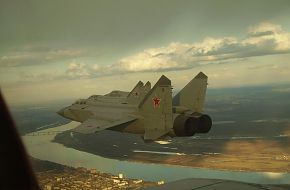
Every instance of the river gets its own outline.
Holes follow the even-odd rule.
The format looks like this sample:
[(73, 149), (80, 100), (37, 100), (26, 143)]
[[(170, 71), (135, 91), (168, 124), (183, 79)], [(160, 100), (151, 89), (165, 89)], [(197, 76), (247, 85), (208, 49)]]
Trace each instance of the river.
[[(79, 151), (75, 149), (69, 148), (57, 143), (51, 142), (56, 135), (53, 133), (46, 135), (33, 136), (32, 133), (22, 137), (27, 150), (31, 156), (42, 160), (46, 160), (57, 163), (69, 166), (76, 167), (94, 168), (101, 172), (104, 172), (114, 174), (123, 173), (126, 177), (131, 178), (141, 179), (149, 181), (158, 181), (163, 180), (166, 182), (189, 178), (197, 178), (220, 179), (232, 180), (252, 183), (267, 184), (290, 184), (290, 173), (257, 172), (250, 172), (218, 170), (205, 169), (161, 164), (153, 164), (122, 161), (106, 158), (85, 152)], [(65, 131), (75, 127), (80, 123), (72, 122), (65, 125), (43, 130), (39, 132)]]

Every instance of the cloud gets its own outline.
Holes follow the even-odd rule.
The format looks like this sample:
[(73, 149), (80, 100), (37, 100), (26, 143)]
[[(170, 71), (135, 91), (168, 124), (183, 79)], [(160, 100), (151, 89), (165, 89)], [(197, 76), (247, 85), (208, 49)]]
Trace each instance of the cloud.
[(272, 90), (272, 91), (277, 92), (286, 93), (290, 93), (290, 88), (275, 88), (273, 89)]
[(279, 53), (289, 53), (290, 47), (290, 33), (282, 30), (282, 27), (279, 25), (275, 25), (271, 23), (263, 22), (258, 25), (253, 27), (249, 27), (248, 32), (248, 37), (244, 42), (244, 43), (258, 46), (259, 48), (263, 48), (271, 50), (271, 51), (266, 53), (272, 54)]
[(52, 62), (68, 59), (73, 59), (71, 58), (87, 55), (87, 51), (83, 49), (79, 49), (59, 48), (52, 48), (48, 46), (38, 45), (27, 45), (25, 46), (20, 48), (16, 48), (12, 49), (12, 51), (4, 55), (0, 56), (0, 67), (14, 67), (29, 66), (33, 65), (46, 64)]
[[(69, 61), (66, 71), (61, 75), (50, 74), (52, 78), (65, 78), (69, 79), (88, 78), (93, 78), (127, 73), (140, 72), (159, 72), (175, 70), (186, 70), (205, 65), (224, 64), (233, 64), (240, 60), (244, 60), (255, 56), (259, 56), (290, 53), (290, 33), (283, 30), (281, 26), (266, 22), (264, 22), (257, 25), (249, 27), (245, 38), (241, 39), (232, 36), (228, 36), (220, 38), (216, 38), (208, 37), (199, 42), (187, 43), (173, 42), (166, 46), (146, 49), (141, 52), (125, 57), (115, 63), (110, 65), (98, 64), (88, 64), (83, 62)], [(86, 49), (52, 48), (48, 46), (29, 45), (16, 50), (12, 53), (0, 57), (0, 67), (15, 67), (39, 64), (42, 63), (49, 63), (62, 60), (72, 60), (76, 58), (89, 56), (92, 50)], [(36, 76), (29, 77), (32, 81)], [(38, 75), (44, 78), (49, 78), (42, 75)], [(49, 77), (49, 74), (44, 75)]]
[[(260, 56), (278, 54), (290, 53), (290, 33), (283, 30), (281, 26), (266, 22), (264, 22), (254, 26), (249, 27), (247, 36), (243, 39), (239, 39), (235, 37), (211, 38), (209, 37), (200, 42), (194, 43), (185, 43), (173, 42), (166, 46), (162, 47), (145, 49), (144, 51), (121, 59), (115, 64), (107, 66), (101, 66), (97, 65), (91, 66), (81, 66), (80, 71), (69, 69), (71, 75), (73, 71), (76, 76), (87, 76), (96, 77), (106, 75), (134, 72), (153, 72), (158, 71), (181, 70), (189, 69), (200, 66), (210, 64), (218, 64), (222, 62), (231, 62), (231, 60), (236, 61), (240, 59), (244, 59), (255, 56)], [(83, 72), (85, 68), (87, 72)]]
[[(215, 61), (238, 58), (245, 58), (255, 56), (269, 55), (273, 54), (290, 53), (290, 33), (283, 31), (279, 25), (274, 25), (270, 23), (262, 23), (249, 29), (247, 38), (240, 40), (234, 37), (214, 38), (205, 38), (202, 42), (189, 44), (173, 43), (166, 47), (146, 50), (143, 53), (121, 60), (120, 65), (127, 65), (130, 71), (131, 67), (135, 68), (137, 66), (144, 64), (148, 66), (152, 66), (152, 71), (159, 67), (160, 71), (164, 68), (173, 67), (182, 68), (193, 67)], [(168, 62), (168, 65), (161, 67), (155, 66), (163, 61)], [(143, 59), (141, 63), (139, 58), (147, 58)], [(155, 59), (157, 55), (158, 59)], [(148, 67), (146, 67), (147, 71)]]
[(68, 68), (66, 72), (67, 73), (69, 77), (73, 78), (78, 77), (78, 78), (81, 77), (89, 76), (90, 74), (90, 68), (86, 65), (83, 63), (77, 63), (74, 61), (73, 61), (68, 64)]
[(248, 35), (252, 37), (266, 36), (276, 34), (283, 33), (282, 27), (280, 25), (276, 25), (268, 22), (263, 22), (255, 26), (250, 26), (248, 29)]
[(202, 42), (189, 44), (183, 43), (172, 43), (165, 47), (157, 48), (153, 48), (145, 50), (141, 53), (122, 59), (118, 64), (121, 69), (126, 69), (129, 71), (146, 71), (150, 70), (153, 71), (173, 69), (186, 69), (201, 65), (229, 59), (245, 58), (255, 56), (259, 56), (275, 54), (290, 53), (290, 33), (283, 31), (281, 26), (268, 23), (262, 23), (256, 26), (250, 27), (249, 26), (248, 35), (245, 39), (240, 40), (234, 37), (214, 38), (205, 38)]

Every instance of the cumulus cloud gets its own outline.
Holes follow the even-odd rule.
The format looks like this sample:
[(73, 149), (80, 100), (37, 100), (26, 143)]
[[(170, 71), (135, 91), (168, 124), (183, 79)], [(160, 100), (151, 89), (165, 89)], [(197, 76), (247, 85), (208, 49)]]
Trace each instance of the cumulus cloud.
[(249, 27), (248, 32), (248, 38), (243, 43), (256, 45), (260, 47), (266, 46), (263, 48), (266, 48), (270, 50), (269, 55), (272, 51), (272, 53), (289, 53), (290, 47), (290, 33), (282, 30), (282, 27), (279, 25), (275, 25), (271, 23), (264, 22), (254, 27)]
[(172, 43), (165, 47), (147, 49), (140, 53), (123, 59), (117, 64), (121, 70), (126, 69), (129, 71), (155, 71), (173, 69), (183, 69), (190, 68), (204, 64), (213, 63), (216, 61), (220, 61), (229, 59), (244, 58), (255, 56), (286, 53), (290, 53), (290, 33), (282, 30), (281, 26), (268, 23), (261, 23), (261, 24), (248, 28), (248, 36), (244, 39), (239, 39), (235, 37), (213, 38), (206, 38), (201, 42), (188, 44), (186, 43)]
[(66, 75), (69, 79), (82, 78), (88, 78), (105, 76), (117, 74), (119, 74), (123, 72), (119, 67), (115, 67), (115, 65), (109, 65), (103, 66), (95, 64), (86, 64), (82, 62), (80, 63), (74, 60), (68, 63), (68, 67), (66, 71)]
[(66, 72), (69, 76), (70, 77), (74, 78), (75, 77), (80, 77), (89, 76), (90, 74), (90, 68), (86, 65), (83, 63), (77, 63), (74, 61), (73, 61), (68, 64), (68, 68)]
[(268, 22), (263, 22), (255, 26), (250, 26), (248, 29), (248, 35), (253, 37), (261, 36), (265, 36), (269, 35), (282, 33), (282, 27), (280, 25), (276, 25)]
[[(249, 57), (266, 55), (290, 53), (290, 33), (283, 30), (281, 26), (266, 22), (264, 22), (248, 28), (248, 33), (244, 39), (239, 39), (235, 37), (211, 38), (209, 37), (200, 42), (192, 43), (185, 43), (173, 42), (166, 46), (162, 47), (145, 49), (144, 51), (121, 59), (115, 64), (103, 67), (98, 65), (90, 66), (87, 67), (83, 65), (79, 71), (70, 69), (68, 70), (74, 72), (78, 77), (80, 72), (85, 74), (81, 76), (89, 76), (94, 77), (106, 75), (133, 72), (151, 72), (158, 71), (183, 70), (192, 68), (207, 64), (218, 64), (222, 62), (231, 62), (231, 60), (237, 61), (239, 59), (244, 59)], [(85, 68), (87, 72), (83, 72)]]

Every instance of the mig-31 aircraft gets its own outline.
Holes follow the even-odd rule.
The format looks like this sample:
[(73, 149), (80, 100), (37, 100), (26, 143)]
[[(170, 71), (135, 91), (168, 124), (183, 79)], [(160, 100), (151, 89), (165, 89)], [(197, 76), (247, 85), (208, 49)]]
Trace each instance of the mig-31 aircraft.
[(86, 134), (95, 133), (104, 130), (110, 130), (138, 134), (142, 136), (144, 140), (156, 140), (168, 136), (173, 137), (177, 136), (182, 137), (192, 136), (196, 133), (207, 133), (211, 129), (212, 121), (208, 115), (202, 113), (205, 99), (208, 78), (204, 73), (200, 72), (178, 93), (172, 99), (172, 89), (171, 82), (166, 76), (162, 75), (152, 89), (149, 81), (144, 85), (140, 80), (131, 92), (115, 91), (105, 95), (93, 95), (86, 99), (81, 99), (69, 106), (58, 111), (59, 114), (66, 118), (82, 123), (71, 131)]

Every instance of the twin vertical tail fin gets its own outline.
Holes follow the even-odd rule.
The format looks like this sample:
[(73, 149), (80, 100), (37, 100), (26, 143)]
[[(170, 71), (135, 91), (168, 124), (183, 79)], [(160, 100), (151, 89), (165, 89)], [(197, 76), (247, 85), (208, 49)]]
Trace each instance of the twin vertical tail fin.
[(140, 103), (138, 107), (140, 112), (145, 132), (144, 135), (144, 140), (154, 140), (168, 133), (172, 128), (173, 123), (172, 120), (172, 98), (171, 81), (163, 75), (161, 77), (150, 91), (146, 94), (144, 98)]
[(151, 89), (151, 84), (148, 80), (147, 82), (143, 87), (144, 97)]
[(173, 98), (173, 106), (179, 106), (187, 108), (192, 111), (195, 112), (202, 113), (203, 108), (204, 104), (207, 87), (207, 83), (208, 77), (203, 73), (201, 72), (197, 75)]
[(127, 102), (130, 104), (136, 104), (138, 105), (144, 97), (151, 89), (151, 83), (148, 81), (144, 86), (144, 83), (140, 81), (139, 81), (133, 89), (128, 95), (127, 98)]
[(144, 83), (140, 81), (139, 81), (128, 95), (127, 98), (128, 103), (131, 104), (138, 104), (141, 100), (143, 97), (142, 98), (142, 93), (144, 86), (143, 87)]
[(141, 81), (139, 81), (128, 95), (127, 97), (130, 98), (128, 97), (132, 97), (139, 94), (137, 93), (140, 93), (140, 91), (143, 87), (144, 83)]
[[(168, 78), (163, 75), (161, 77), (157, 82), (152, 89), (150, 89), (151, 85), (147, 82), (145, 86), (142, 88), (145, 95), (143, 99), (140, 102), (138, 107), (140, 115), (140, 119), (143, 124), (145, 133), (144, 134), (144, 140), (154, 140), (159, 138), (165, 135), (171, 131), (173, 126), (173, 117), (172, 106), (178, 106), (183, 107), (193, 112), (202, 113), (206, 93), (208, 76), (201, 72), (193, 79), (172, 99), (172, 89), (171, 82)], [(146, 92), (148, 89), (148, 93)]]

